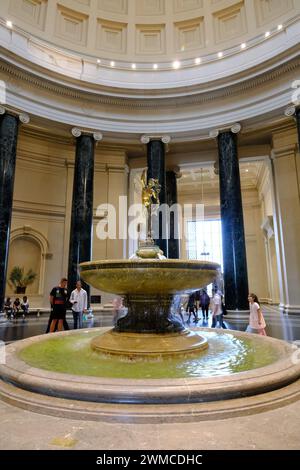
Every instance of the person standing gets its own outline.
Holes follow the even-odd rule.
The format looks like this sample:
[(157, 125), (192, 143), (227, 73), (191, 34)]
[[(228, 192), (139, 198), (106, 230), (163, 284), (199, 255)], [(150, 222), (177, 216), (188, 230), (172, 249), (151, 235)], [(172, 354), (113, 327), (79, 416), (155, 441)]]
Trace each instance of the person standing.
[(66, 312), (69, 296), (68, 298), (67, 283), (68, 282), (66, 278), (62, 278), (60, 284), (52, 289), (50, 293), (50, 303), (52, 307), (52, 311), (50, 317), (51, 321), (50, 326), (50, 333), (54, 332), (57, 327), (57, 331), (62, 331), (66, 317)]
[(221, 292), (217, 289), (215, 289), (213, 299), (212, 321), (212, 326), (210, 327), (215, 328), (217, 324), (218, 322), (220, 326), (218, 327), (227, 329), (226, 328), (225, 324), (223, 322), (222, 301), (222, 296)]
[(210, 301), (210, 298), (206, 291), (207, 290), (203, 290), (200, 296), (200, 303), (202, 311), (202, 314), (203, 320), (208, 319), (208, 313)]
[(72, 305), (72, 309), (74, 324), (74, 329), (81, 328), (82, 328), (83, 324), (83, 313), (87, 311), (87, 292), (82, 287), (81, 281), (79, 279), (76, 283), (76, 289), (72, 291), (70, 298), (70, 302)]
[(27, 314), (28, 314), (29, 310), (29, 305), (28, 298), (27, 296), (23, 296), (23, 299), (21, 303), (21, 308), (23, 312), (23, 317), (24, 319)]
[(248, 297), (250, 311), (249, 324), (246, 331), (264, 336), (266, 336), (266, 330), (265, 332), (266, 324), (265, 320), (261, 311), (260, 304), (259, 300), (256, 294), (252, 293), (250, 293)]

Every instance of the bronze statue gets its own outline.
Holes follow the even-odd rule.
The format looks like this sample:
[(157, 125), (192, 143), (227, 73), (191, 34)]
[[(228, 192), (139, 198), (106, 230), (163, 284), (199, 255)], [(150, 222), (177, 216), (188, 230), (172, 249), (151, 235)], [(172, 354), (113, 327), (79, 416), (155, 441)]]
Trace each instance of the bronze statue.
[(152, 222), (151, 218), (152, 214), (152, 205), (160, 205), (159, 195), (161, 188), (158, 179), (150, 178), (147, 185), (147, 172), (145, 169), (141, 177), (142, 187), (142, 205), (146, 208), (147, 212), (147, 237), (145, 241), (139, 241), (139, 247), (133, 257), (142, 258), (153, 258), (166, 259), (163, 253), (158, 246), (156, 246), (152, 237)]
[(141, 178), (142, 184), (142, 203), (147, 209), (153, 204), (160, 204), (159, 198), (159, 194), (161, 189), (161, 187), (157, 179), (150, 178), (148, 182), (148, 184), (146, 184), (146, 170), (144, 170), (144, 171)]

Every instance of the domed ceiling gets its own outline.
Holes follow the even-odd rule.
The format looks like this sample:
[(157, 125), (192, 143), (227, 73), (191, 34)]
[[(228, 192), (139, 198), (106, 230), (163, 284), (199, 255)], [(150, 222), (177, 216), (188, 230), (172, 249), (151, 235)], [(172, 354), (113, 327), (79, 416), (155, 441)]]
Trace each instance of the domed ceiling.
[(299, 11), (299, 0), (294, 0), (1, 0), (2, 19), (11, 21), (14, 26), (21, 28), (31, 34), (59, 47), (94, 58), (100, 64), (116, 65), (112, 61), (119, 61), (129, 64), (131, 68), (138, 68), (140, 63), (149, 64), (155, 68), (168, 63), (176, 67), (176, 62), (191, 59), (197, 64), (213, 53), (218, 60), (231, 48), (243, 49), (249, 47), (259, 38), (267, 33), (271, 36), (284, 27)]

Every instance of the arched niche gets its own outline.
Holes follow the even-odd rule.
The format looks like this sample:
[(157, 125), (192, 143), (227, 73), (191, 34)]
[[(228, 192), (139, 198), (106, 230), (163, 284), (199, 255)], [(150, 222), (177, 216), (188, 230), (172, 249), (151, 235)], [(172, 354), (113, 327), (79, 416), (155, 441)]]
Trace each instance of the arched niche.
[[(11, 232), (9, 254), (7, 276), (7, 281), (13, 267), (16, 266), (24, 267), (24, 271), (26, 272), (30, 269), (37, 273), (37, 277), (33, 284), (29, 285), (26, 290), (26, 295), (43, 295), (45, 272), (45, 261), (47, 257), (48, 249), (49, 245), (47, 240), (42, 233), (28, 226), (25, 226), (15, 229)], [(12, 289), (8, 284), (7, 287), (7, 291), (12, 294)]]

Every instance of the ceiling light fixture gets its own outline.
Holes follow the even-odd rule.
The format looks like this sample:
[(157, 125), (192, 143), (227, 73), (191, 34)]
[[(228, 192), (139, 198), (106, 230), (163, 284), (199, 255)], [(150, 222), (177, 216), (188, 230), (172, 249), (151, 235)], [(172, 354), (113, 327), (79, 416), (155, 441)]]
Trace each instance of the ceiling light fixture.
[(101, 64), (101, 60), (99, 59), (97, 59), (97, 63), (98, 65)]
[(136, 69), (136, 64), (134, 63), (131, 65), (132, 69)]
[(158, 69), (158, 64), (153, 64), (153, 69), (156, 69), (154, 70)]
[(13, 26), (12, 21), (8, 20), (7, 22), (6, 20), (6, 25), (8, 28), (12, 28)]
[(195, 60), (195, 64), (198, 65), (201, 63), (201, 58), (196, 58)]
[(176, 69), (180, 68), (180, 62), (178, 61), (174, 61), (173, 64), (173, 68)]
[(281, 24), (280, 23), (277, 27), (278, 32), (279, 31), (283, 29), (283, 25)]
[(241, 45), (241, 49), (245, 49), (246, 47), (246, 43), (242, 43)]
[(115, 62), (113, 61), (111, 61), (110, 64), (111, 67), (114, 67), (115, 66)]
[(266, 31), (268, 32), (265, 32), (265, 38), (268, 38), (270, 35), (270, 31)]
[(223, 57), (223, 52), (218, 52), (218, 57), (221, 58)]

